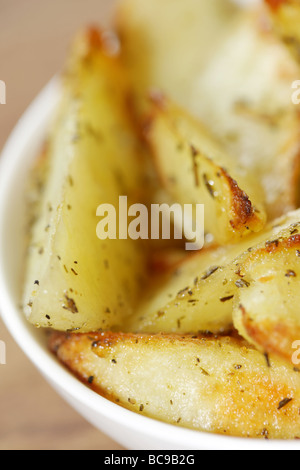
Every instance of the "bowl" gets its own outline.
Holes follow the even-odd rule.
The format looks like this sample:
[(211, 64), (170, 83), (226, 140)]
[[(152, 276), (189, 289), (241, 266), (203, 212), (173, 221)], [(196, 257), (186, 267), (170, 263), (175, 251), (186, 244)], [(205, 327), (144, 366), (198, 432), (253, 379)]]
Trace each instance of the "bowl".
[(131, 412), (111, 402), (92, 391), (84, 385), (59, 363), (53, 354), (49, 352), (45, 335), (43, 330), (37, 330), (28, 323), (20, 309), (20, 296), (25, 255), (24, 238), (26, 208), (24, 195), (26, 190), (26, 181), (32, 164), (43, 142), (60, 96), (59, 80), (55, 77), (43, 90), (17, 124), (6, 145), (0, 158), (0, 308), (2, 318), (8, 330), (18, 345), (54, 389), (80, 414), (93, 425), (129, 450), (234, 450), (238, 449), (251, 450), (299, 450), (299, 444), (295, 441), (281, 441), (249, 440), (194, 431), (166, 424)]

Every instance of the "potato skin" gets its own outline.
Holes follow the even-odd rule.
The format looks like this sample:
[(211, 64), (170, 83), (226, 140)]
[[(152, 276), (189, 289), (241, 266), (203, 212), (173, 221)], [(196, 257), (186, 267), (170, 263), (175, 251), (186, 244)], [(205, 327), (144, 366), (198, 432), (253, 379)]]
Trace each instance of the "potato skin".
[(151, 151), (159, 179), (173, 201), (182, 205), (187, 204), (205, 204), (205, 230), (213, 235), (215, 242), (221, 244), (228, 244), (236, 242), (252, 233), (261, 231), (265, 227), (266, 217), (262, 189), (249, 170), (246, 177), (240, 170), (237, 160), (225, 151), (213, 134), (200, 121), (196, 119), (187, 111), (159, 93), (155, 93), (150, 97), (151, 109), (146, 120), (147, 124), (144, 130), (144, 137)]
[(267, 358), (239, 337), (204, 335), (195, 336), (118, 334), (109, 332), (89, 334), (68, 334), (54, 333), (50, 339), (50, 347), (60, 361), (96, 392), (130, 410), (152, 418), (192, 429), (226, 435), (256, 438), (269, 438), (292, 439), (300, 436), (300, 374), (274, 357)]

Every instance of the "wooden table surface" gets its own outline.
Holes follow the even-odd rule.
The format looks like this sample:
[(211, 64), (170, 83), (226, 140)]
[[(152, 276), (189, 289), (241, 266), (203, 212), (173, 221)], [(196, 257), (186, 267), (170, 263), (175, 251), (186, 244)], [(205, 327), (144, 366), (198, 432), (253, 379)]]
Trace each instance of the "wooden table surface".
[[(11, 130), (30, 102), (55, 73), (60, 70), (67, 52), (70, 41), (77, 30), (86, 25), (92, 24), (107, 25), (111, 18), (115, 0), (0, 0), (0, 80), (5, 81), (7, 89), (7, 105), (0, 105), (0, 150), (4, 144)], [(0, 450), (112, 450), (121, 449), (118, 445), (87, 423), (54, 392), (20, 350), (0, 321), (0, 340), (6, 342), (7, 365), (0, 365)]]

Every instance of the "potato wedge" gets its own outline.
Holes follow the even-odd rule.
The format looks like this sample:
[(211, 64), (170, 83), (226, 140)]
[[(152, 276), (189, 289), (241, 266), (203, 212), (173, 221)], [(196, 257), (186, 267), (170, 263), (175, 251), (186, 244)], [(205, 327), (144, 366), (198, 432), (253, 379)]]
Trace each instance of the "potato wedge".
[(300, 4), (298, 0), (265, 0), (266, 4), (270, 7), (276, 28), (281, 37), (284, 42), (290, 49), (293, 53), (298, 61), (300, 60), (300, 33), (299, 29), (300, 15)]
[[(182, 259), (172, 268), (167, 269), (165, 273), (156, 275), (146, 290), (136, 311), (128, 320), (124, 328), (124, 332), (143, 332), (156, 333), (163, 332), (170, 333), (197, 332), (201, 330), (207, 330), (209, 326), (215, 331), (223, 331), (231, 328), (232, 320), (232, 302), (220, 303), (219, 299), (214, 299), (213, 286), (208, 279), (219, 269), (220, 263), (224, 263), (228, 256), (228, 251), (224, 248), (216, 248), (212, 247)], [(202, 277), (202, 296), (192, 296), (193, 288)], [(228, 286), (223, 286), (218, 295), (225, 298), (229, 295)], [(214, 285), (219, 287), (223, 282), (223, 271), (219, 275), (222, 281), (218, 282), (216, 274), (214, 278)], [(178, 298), (181, 300), (176, 308)]]
[(132, 80), (137, 90), (137, 108), (145, 109), (145, 100), (141, 100), (140, 96), (146, 96), (151, 88), (158, 88), (166, 95), (200, 119), (220, 140), (224, 150), (235, 158), (246, 172), (254, 173), (263, 187), (268, 215), (272, 219), (298, 207), (298, 185), (300, 166), (299, 112), (291, 100), (291, 85), (300, 75), (299, 66), (279, 38), (270, 28), (270, 19), (266, 14), (266, 9), (258, 8), (258, 12), (240, 11), (224, 0), (211, 2), (192, 0), (183, 1), (177, 0), (124, 0), (120, 6), (118, 23), (124, 52), (123, 59), (132, 73)]
[(175, 269), (171, 275), (165, 275), (164, 279), (159, 279), (150, 291), (149, 298), (146, 293), (144, 299), (135, 312), (128, 320), (125, 326), (127, 332), (149, 333), (153, 334), (157, 333), (196, 334), (200, 331), (209, 331), (214, 333), (225, 332), (232, 328), (233, 318), (233, 308), (241, 292), (248, 290), (251, 279), (246, 271), (242, 273), (242, 267), (256, 251), (270, 245), (279, 237), (278, 233), (290, 233), (294, 225), (300, 223), (300, 211), (295, 211), (267, 226), (263, 232), (253, 235), (236, 245), (220, 248), (216, 250), (204, 250), (190, 258)]
[(195, 90), (196, 81), (199, 77), (199, 70), (203, 71), (234, 24), (239, 14), (239, 10), (228, 0), (216, 0), (212, 1), (198, 0), (155, 0), (151, 1), (143, 0), (124, 0), (118, 3), (116, 22), (122, 45), (122, 55), (130, 73), (138, 99), (136, 104), (140, 111), (147, 108), (146, 98), (149, 88), (163, 88), (163, 91), (175, 98), (181, 98), (180, 103), (186, 105)]
[(54, 334), (50, 340), (50, 347), (60, 360), (85, 383), (90, 385), (94, 391), (130, 410), (161, 421), (196, 430), (243, 437), (292, 439), (300, 436), (300, 374), (272, 357), (269, 366), (264, 356), (239, 338), (203, 336), (195, 337), (131, 335), (104, 333), (84, 335), (72, 334), (68, 335)]
[(276, 354), (295, 365), (295, 343), (300, 340), (300, 315), (299, 308), (300, 276), (300, 223), (292, 225), (290, 229), (281, 233), (273, 242), (253, 251), (246, 261), (241, 266), (241, 273), (246, 276), (249, 284), (247, 289), (241, 289), (234, 313), (234, 324), (241, 335), (263, 352), (270, 354)]
[(165, 98), (154, 94), (152, 98), (152, 106), (145, 131), (145, 136), (154, 156), (156, 168), (163, 185), (176, 203), (184, 204), (204, 204), (205, 210), (205, 231), (213, 235), (215, 242), (221, 245), (235, 242), (248, 235), (252, 232), (258, 232), (263, 229), (266, 221), (266, 214), (261, 201), (263, 194), (258, 181), (248, 173), (246, 179), (244, 172), (239, 168), (236, 160), (223, 151), (217, 140), (194, 117)]
[(128, 204), (142, 202), (141, 181), (143, 162), (139, 153), (138, 141), (129, 119), (127, 108), (128, 85), (118, 57), (109, 55), (100, 33), (92, 29), (79, 36), (75, 43), (64, 78), (62, 100), (56, 122), (49, 138), (47, 153), (49, 169), (44, 182), (44, 189), (40, 197), (39, 214), (33, 227), (29, 250), (24, 293), (24, 311), (29, 321), (38, 327), (52, 327), (58, 330), (69, 330), (90, 331), (102, 328), (111, 329), (121, 325), (125, 318), (135, 310), (146, 275), (147, 252), (144, 246), (130, 240), (99, 240), (95, 231), (100, 220), (95, 216), (99, 204), (112, 204), (117, 208), (120, 195), (128, 196)]

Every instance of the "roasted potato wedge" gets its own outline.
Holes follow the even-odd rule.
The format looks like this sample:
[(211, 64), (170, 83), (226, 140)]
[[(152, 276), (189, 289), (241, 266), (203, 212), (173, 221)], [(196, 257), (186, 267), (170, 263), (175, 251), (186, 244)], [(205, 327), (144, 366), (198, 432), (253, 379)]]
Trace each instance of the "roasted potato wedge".
[[(184, 258), (171, 269), (171, 267), (163, 274), (157, 274), (147, 288), (135, 313), (127, 321), (124, 331), (128, 332), (169, 333), (197, 332), (203, 330), (224, 331), (232, 326), (232, 299), (228, 299), (228, 302), (221, 303), (214, 290), (220, 288), (218, 295), (222, 298), (230, 297), (232, 289), (223, 284), (224, 273), (222, 269), (217, 277), (220, 264), (225, 263), (228, 258), (228, 250), (221, 248), (210, 248)], [(201, 281), (201, 287), (194, 296), (194, 287)], [(214, 284), (208, 279), (214, 274)]]
[(300, 436), (300, 374), (273, 357), (268, 364), (265, 356), (239, 338), (204, 336), (194, 337), (131, 335), (103, 333), (86, 335), (70, 334), (53, 334), (50, 340), (50, 348), (64, 364), (85, 383), (90, 385), (96, 392), (130, 410), (155, 419), (196, 430), (243, 437), (292, 439)]
[(182, 1), (178, 0), (124, 0), (120, 5), (118, 20), (123, 49), (123, 59), (131, 73), (132, 82), (138, 91), (136, 95), (137, 109), (145, 113), (145, 100), (139, 97), (147, 95), (151, 88), (158, 88), (166, 95), (200, 119), (220, 140), (224, 150), (235, 158), (246, 172), (254, 173), (262, 185), (269, 218), (275, 218), (297, 207), (300, 164), (299, 112), (291, 100), (291, 84), (300, 76), (299, 66), (280, 39), (270, 28), (270, 19), (265, 8), (254, 11), (240, 11), (224, 0), (210, 2), (193, 0)]
[(265, 0), (266, 4), (270, 7), (276, 28), (281, 37), (284, 42), (290, 49), (295, 56), (298, 61), (300, 60), (300, 33), (299, 29), (300, 17), (300, 5), (299, 0)]
[(269, 246), (279, 237), (278, 233), (289, 234), (300, 221), (300, 211), (295, 211), (267, 226), (265, 230), (244, 240), (239, 244), (225, 248), (203, 251), (189, 258), (173, 271), (172, 275), (166, 275), (163, 279), (159, 279), (150, 292), (149, 298), (146, 293), (144, 299), (125, 326), (127, 332), (192, 334), (202, 331), (217, 333), (226, 331), (232, 327), (234, 304), (243, 290), (248, 290), (251, 279), (248, 274), (246, 269), (243, 273), (242, 268), (252, 257), (252, 253)]
[(151, 1), (143, 0), (122, 0), (118, 5), (116, 21), (118, 30), (122, 45), (122, 55), (134, 85), (134, 91), (138, 98), (136, 105), (140, 112), (148, 108), (146, 99), (149, 88), (157, 87), (176, 99), (180, 97), (179, 104), (190, 105), (196, 91), (196, 82), (199, 78), (199, 71), (203, 71), (230, 31), (239, 15), (239, 9), (228, 0), (216, 0), (212, 1), (198, 0), (155, 0)]
[(127, 240), (99, 240), (95, 231), (100, 219), (96, 217), (97, 207), (103, 203), (118, 206), (119, 195), (128, 196), (128, 203), (141, 202), (143, 197), (141, 190), (143, 162), (140, 157), (138, 141), (130, 121), (127, 106), (128, 84), (118, 56), (109, 55), (100, 33), (93, 29), (81, 34), (76, 41), (63, 80), (62, 100), (57, 118), (48, 140), (47, 153), (49, 169), (45, 178), (36, 221), (33, 226), (29, 250), (24, 293), (24, 311), (29, 321), (38, 327), (52, 327), (57, 330), (95, 331), (101, 328), (112, 329), (121, 325), (128, 315), (132, 314), (140, 298), (140, 291), (146, 278), (147, 249), (137, 241)]
[(266, 220), (266, 214), (261, 202), (263, 194), (258, 181), (248, 173), (246, 179), (244, 173), (238, 166), (237, 160), (226, 153), (206, 128), (191, 115), (162, 96), (153, 95), (151, 100), (152, 106), (144, 133), (153, 154), (157, 170), (163, 185), (176, 203), (180, 203), (183, 208), (185, 204), (204, 204), (205, 210), (205, 231), (213, 235), (215, 242), (221, 245), (235, 242), (253, 232), (259, 232), (264, 227)]
[(299, 301), (298, 297), (300, 290), (300, 223), (292, 225), (288, 230), (281, 233), (271, 243), (252, 251), (249, 257), (240, 267), (242, 275), (246, 276), (248, 283), (247, 289), (241, 289), (234, 313), (234, 323), (240, 334), (262, 351), (269, 354), (275, 354), (294, 364), (295, 344), (300, 338), (300, 320)]

